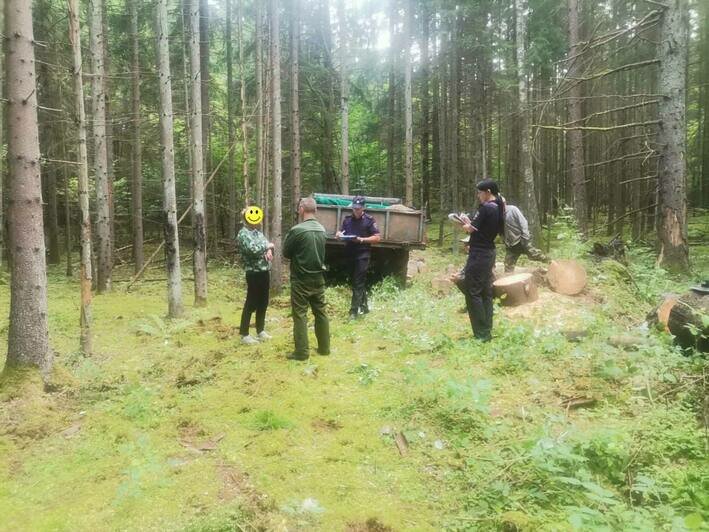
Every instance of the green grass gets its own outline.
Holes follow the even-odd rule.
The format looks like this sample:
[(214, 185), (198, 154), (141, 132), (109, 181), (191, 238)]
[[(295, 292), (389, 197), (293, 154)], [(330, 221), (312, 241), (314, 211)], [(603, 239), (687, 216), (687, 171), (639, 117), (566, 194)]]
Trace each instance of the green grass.
[[(285, 360), (292, 343), (287, 292), (273, 299), (266, 325), (275, 340), (252, 348), (240, 345), (237, 328), (244, 287), (242, 271), (220, 265), (210, 269), (208, 308), (188, 308), (185, 318), (174, 323), (164, 318), (166, 304), (163, 283), (143, 283), (127, 293), (119, 282), (113, 293), (94, 298), (94, 354), (87, 358), (78, 353), (78, 285), (55, 271), (50, 272), (50, 326), (57, 371), (49, 394), (34, 374), (5, 376), (0, 389), (0, 524), (2, 530), (329, 530), (442, 530), (691, 529), (709, 524), (709, 470), (706, 429), (702, 427), (706, 364), (702, 359), (682, 356), (664, 334), (637, 329), (659, 294), (690, 282), (655, 269), (649, 252), (634, 247), (629, 268), (586, 260), (590, 281), (589, 293), (578, 298), (549, 297), (521, 314), (497, 308), (494, 342), (481, 345), (472, 340), (459, 293), (432, 297), (429, 280), (451, 264), (460, 265), (465, 258), (433, 246), (422, 254), (429, 268), (404, 292), (385, 281), (371, 294), (373, 312), (362, 321), (346, 322), (349, 292), (341, 286), (327, 289), (333, 336), (331, 357), (312, 356), (305, 364)], [(552, 241), (552, 256), (580, 256), (586, 248), (568, 231)], [(609, 335), (631, 332), (644, 338), (638, 348), (622, 349), (608, 344)], [(559, 404), (565, 397), (595, 397), (592, 408), (567, 409)], [(563, 333), (578, 328), (589, 333), (578, 342), (568, 341)], [(8, 287), (0, 284), (0, 308), (9, 305)], [(401, 455), (394, 440), (402, 432), (409, 450)], [(0, 321), (0, 342), (6, 342), (7, 321)], [(184, 282), (186, 303), (191, 301), (191, 283)], [(130, 272), (118, 269), (117, 278), (126, 278)]]

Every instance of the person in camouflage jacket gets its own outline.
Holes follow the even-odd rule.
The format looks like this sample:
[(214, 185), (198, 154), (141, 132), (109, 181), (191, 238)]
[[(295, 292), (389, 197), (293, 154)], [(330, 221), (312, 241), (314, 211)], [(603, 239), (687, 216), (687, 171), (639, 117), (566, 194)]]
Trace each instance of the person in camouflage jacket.
[[(257, 225), (250, 224), (244, 216), (244, 225), (237, 235), (237, 246), (244, 266), (247, 289), (247, 294), (241, 317), (240, 328), (241, 342), (248, 345), (253, 345), (272, 338), (265, 330), (265, 318), (269, 300), (270, 272), (274, 249), (274, 244), (268, 241)], [(251, 317), (255, 311), (256, 317), (256, 337), (249, 335), (249, 328)]]

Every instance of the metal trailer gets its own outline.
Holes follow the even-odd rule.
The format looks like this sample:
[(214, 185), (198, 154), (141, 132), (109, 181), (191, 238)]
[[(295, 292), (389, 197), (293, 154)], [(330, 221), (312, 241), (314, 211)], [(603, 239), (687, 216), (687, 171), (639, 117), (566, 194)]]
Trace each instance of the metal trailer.
[[(405, 208), (399, 198), (390, 198), (366, 196), (367, 203), (385, 204), (387, 208), (366, 208), (366, 212), (376, 220), (381, 234), (381, 242), (373, 244), (368, 279), (368, 283), (374, 283), (388, 276), (394, 276), (401, 285), (405, 285), (410, 249), (424, 249), (426, 245), (426, 236), (425, 215), (423, 211)], [(335, 233), (340, 229), (343, 218), (353, 212), (350, 205), (336, 205), (321, 203), (330, 200), (351, 202), (354, 196), (350, 195), (319, 194), (314, 194), (318, 207), (317, 218), (327, 231), (326, 258), (329, 267), (328, 278), (332, 281), (344, 280), (349, 273), (351, 263), (348, 259), (345, 248), (345, 243), (335, 238)]]

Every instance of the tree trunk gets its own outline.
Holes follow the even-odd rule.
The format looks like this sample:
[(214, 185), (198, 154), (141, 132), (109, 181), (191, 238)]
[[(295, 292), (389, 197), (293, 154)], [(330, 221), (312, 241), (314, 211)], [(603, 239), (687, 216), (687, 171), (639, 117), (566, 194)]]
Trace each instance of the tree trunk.
[(163, 207), (166, 267), (168, 278), (168, 317), (175, 318), (182, 316), (181, 271), (179, 248), (179, 238), (177, 214), (174, 158), (173, 117), (172, 87), (171, 82), (169, 45), (168, 0), (158, 0), (156, 33), (157, 37), (157, 60), (160, 103), (160, 138), (161, 144), (164, 198)]
[(430, 219), (431, 212), (430, 199), (430, 171), (431, 169), (430, 152), (431, 127), (429, 86), (430, 68), (429, 51), (430, 29), (430, 14), (426, 2), (422, 6), (421, 70), (421, 147), (422, 207), (425, 211), (427, 219)]
[(91, 228), (89, 197), (90, 192), (89, 186), (87, 136), (86, 117), (84, 103), (84, 95), (82, 75), (82, 53), (80, 37), (79, 6), (79, 0), (69, 0), (69, 35), (72, 48), (72, 73), (74, 84), (75, 118), (78, 130), (78, 193), (81, 222), (80, 227), (81, 256), (80, 265), (81, 310), (80, 315), (80, 348), (83, 353), (90, 354), (92, 350), (91, 322), (92, 284), (93, 274)]
[(249, 158), (247, 132), (246, 103), (246, 83), (245, 64), (243, 44), (242, 15), (242, 6), (243, 0), (238, 0), (238, 38), (239, 52), (240, 74), (240, 94), (241, 116), (242, 152), (242, 167), (243, 203), (246, 207), (251, 200), (250, 195), (251, 193), (249, 183)]
[[(209, 176), (211, 168), (211, 107), (209, 94), (210, 90), (210, 40), (209, 36), (210, 22), (209, 4), (207, 0), (199, 0), (199, 40), (200, 58), (201, 92), (202, 132), (203, 175)], [(205, 203), (205, 232), (211, 232), (212, 247), (217, 247), (216, 232), (217, 222), (215, 212), (211, 213), (211, 222)], [(208, 194), (205, 187), (205, 201)], [(211, 186), (213, 194), (214, 182)]]
[(47, 371), (52, 367), (52, 353), (49, 347), (47, 312), (47, 284), (41, 188), (34, 45), (31, 3), (20, 0), (5, 0), (5, 21), (6, 70), (9, 183), (9, 240), (13, 251), (11, 273), (11, 296), (6, 367), (21, 366), (35, 366)]
[(281, 290), (282, 284), (282, 260), (281, 255), (282, 225), (282, 150), (281, 127), (281, 82), (279, 12), (279, 0), (271, 0), (270, 4), (271, 26), (271, 82), (272, 104), (272, 141), (273, 145), (272, 152), (273, 177), (271, 229), (271, 240), (274, 244), (277, 251), (274, 255), (272, 263), (271, 284), (272, 289), (277, 292)]
[[(185, 147), (187, 155), (187, 168), (186, 172), (189, 178), (190, 185), (188, 188), (190, 205), (192, 205), (194, 200), (193, 195), (193, 183), (194, 179), (192, 173), (193, 166), (191, 138), (192, 140), (191, 121), (191, 110), (190, 103), (192, 83), (190, 77), (190, 58), (189, 49), (191, 21), (190, 8), (192, 0), (182, 0), (181, 10), (182, 26), (182, 50), (184, 105), (185, 135)], [(190, 208), (190, 225), (193, 231), (195, 226), (195, 217), (194, 210)]]
[(395, 84), (396, 52), (395, 39), (396, 17), (396, 0), (389, 0), (389, 27), (390, 49), (389, 64), (388, 87), (387, 110), (388, 123), (386, 128), (387, 134), (387, 173), (386, 178), (387, 196), (393, 197), (394, 193), (394, 185), (395, 179), (394, 175), (395, 157)]
[(297, 222), (298, 211), (297, 206), (301, 196), (301, 155), (299, 89), (299, 61), (300, 39), (301, 28), (300, 25), (300, 12), (301, 4), (300, 0), (293, 0), (293, 12), (291, 20), (291, 132), (292, 136), (291, 157), (292, 158), (291, 169), (293, 218)]
[(698, 204), (703, 207), (709, 206), (709, 63), (706, 59), (709, 55), (709, 3), (705, 2), (699, 4), (703, 6), (703, 45), (701, 57), (704, 58), (703, 65), (703, 100), (701, 105), (703, 117), (702, 130), (701, 155), (701, 165), (700, 195)]
[(347, 44), (348, 40), (344, 0), (337, 0), (337, 10), (340, 46), (340, 67), (341, 127), (341, 194), (349, 194), (350, 183), (349, 166), (349, 89), (347, 63), (348, 61), (348, 48)]
[[(70, 278), (73, 277), (72, 250), (72, 234), (71, 213), (69, 187), (69, 172), (64, 164), (63, 177), (64, 207), (65, 241), (66, 276)], [(65, 161), (66, 159), (66, 149), (64, 146), (63, 151)]]
[(111, 282), (113, 262), (112, 258), (111, 197), (108, 170), (109, 161), (107, 151), (106, 124), (106, 108), (104, 48), (103, 13), (103, 0), (91, 0), (89, 22), (92, 63), (92, 91), (93, 123), (94, 165), (96, 196), (97, 265), (97, 289), (100, 294), (111, 290)]
[(541, 233), (536, 199), (534, 178), (532, 164), (532, 156), (530, 144), (531, 136), (529, 128), (529, 116), (530, 112), (528, 104), (526, 69), (526, 44), (528, 11), (527, 6), (527, 0), (515, 0), (516, 28), (517, 69), (518, 85), (518, 95), (520, 114), (518, 118), (520, 157), (520, 173), (522, 177), (522, 187), (521, 201), (525, 215), (529, 223), (529, 228), (534, 240), (538, 240)]
[(142, 152), (141, 129), (140, 90), (140, 54), (138, 24), (138, 0), (131, 0), (130, 7), (132, 46), (132, 119), (133, 129), (131, 168), (131, 215), (132, 223), (134, 272), (138, 273), (141, 269), (144, 261), (143, 238), (142, 178)]
[(46, 187), (47, 195), (48, 241), (49, 245), (48, 256), (48, 263), (55, 265), (60, 263), (61, 259), (61, 253), (59, 239), (59, 226), (57, 190), (57, 165), (49, 163), (46, 168)]
[(202, 89), (200, 59), (200, 13), (199, 0), (192, 0), (190, 7), (190, 61), (191, 83), (191, 127), (193, 191), (194, 229), (194, 243), (193, 266), (195, 289), (195, 306), (207, 306), (207, 258), (205, 208), (205, 198), (202, 118)]
[(669, 0), (662, 17), (659, 51), (660, 62), (659, 77), (659, 92), (664, 95), (659, 104), (659, 117), (661, 122), (658, 131), (658, 143), (661, 155), (659, 169), (659, 220), (658, 233), (660, 244), (658, 263), (669, 269), (681, 271), (685, 271), (689, 268), (687, 233), (686, 160), (686, 83), (688, 40), (688, 10), (686, 0)]
[(413, 115), (412, 92), (411, 35), (411, 30), (413, 15), (413, 9), (411, 0), (406, 0), (405, 5), (403, 38), (404, 42), (404, 93), (405, 107), (404, 111), (405, 119), (405, 185), (404, 202), (408, 207), (413, 205), (414, 186), (413, 173)]
[(112, 116), (111, 112), (112, 106), (110, 95), (111, 55), (108, 53), (109, 41), (109, 35), (107, 27), (107, 14), (106, 1), (102, 0), (102, 26), (104, 38), (102, 40), (102, 54), (104, 65), (103, 87), (105, 110), (106, 154), (107, 165), (106, 170), (108, 185), (108, 204), (110, 235), (109, 239), (111, 263), (111, 271), (113, 267), (113, 251), (115, 248), (115, 216), (114, 193), (115, 170), (114, 169), (114, 136)]
[[(450, 62), (450, 87), (448, 123), (449, 130), (448, 135), (448, 171), (450, 199), (450, 204), (453, 209), (457, 211), (462, 207), (459, 196), (459, 123), (460, 77), (461, 73), (459, 48), (458, 43), (459, 34), (457, 17), (453, 22), (453, 27), (451, 31)], [(453, 245), (457, 246), (458, 243), (454, 240)]]
[[(587, 221), (588, 205), (587, 207), (584, 161), (583, 131), (579, 130), (569, 130), (567, 134), (569, 144), (570, 160), (570, 174), (572, 182), (575, 215), (578, 226), (584, 236), (588, 233)], [(581, 76), (580, 67), (581, 59), (575, 56), (579, 53), (579, 0), (568, 0), (568, 26), (569, 54), (567, 59), (569, 70), (567, 76), (572, 80)], [(577, 125), (582, 125), (582, 92), (580, 83), (575, 83), (569, 93), (568, 108), (570, 121)]]
[[(234, 111), (233, 106), (233, 89), (234, 85), (233, 74), (232, 18), (232, 0), (226, 0), (226, 36), (227, 85), (226, 89), (227, 109), (227, 143), (228, 149), (233, 150), (235, 145)], [(235, 149), (228, 157), (227, 171), (228, 207), (228, 227), (227, 236), (230, 242), (230, 249), (234, 248), (236, 236), (236, 225), (237, 221), (236, 216), (237, 209), (235, 165)]]
[(256, 182), (255, 201), (260, 202), (262, 194), (262, 186), (264, 175), (264, 110), (265, 94), (263, 78), (263, 3), (258, 1), (255, 7), (256, 16), (255, 25), (255, 59), (256, 97), (257, 103), (255, 112), (257, 120), (256, 157)]
[[(4, 265), (5, 255), (5, 210), (4, 193), (5, 171), (4, 166), (5, 158), (0, 156), (0, 269)], [(4, 112), (0, 109), (0, 148), (4, 143), (4, 133), (5, 121)], [(0, 51), (0, 72), (5, 72), (4, 67), (4, 51)], [(5, 83), (0, 83), (0, 101), (4, 101), (5, 91)], [(0, 7), (0, 27), (4, 27), (4, 9)]]

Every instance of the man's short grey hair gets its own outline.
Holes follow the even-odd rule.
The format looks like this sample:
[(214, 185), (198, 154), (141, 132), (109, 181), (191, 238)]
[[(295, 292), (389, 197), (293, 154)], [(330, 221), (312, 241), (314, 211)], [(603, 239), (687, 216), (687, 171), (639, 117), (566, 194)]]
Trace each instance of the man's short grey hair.
[(311, 197), (305, 197), (300, 199), (300, 207), (302, 207), (305, 213), (315, 213), (317, 210), (317, 205), (315, 199)]

